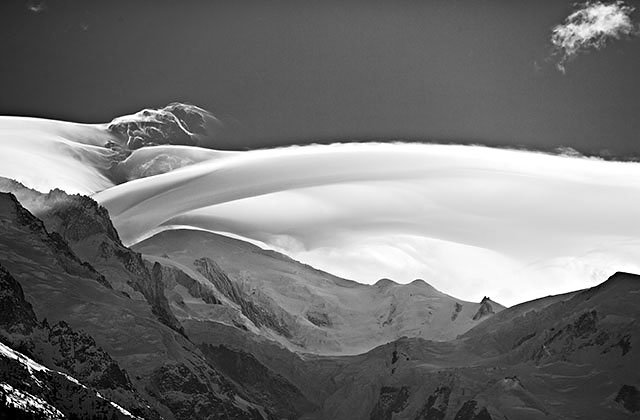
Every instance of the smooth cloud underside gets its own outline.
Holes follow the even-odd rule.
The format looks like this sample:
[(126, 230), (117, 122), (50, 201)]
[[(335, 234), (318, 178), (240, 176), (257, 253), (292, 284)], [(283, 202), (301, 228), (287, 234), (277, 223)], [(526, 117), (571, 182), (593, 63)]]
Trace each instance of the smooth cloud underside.
[(619, 39), (638, 34), (631, 17), (636, 8), (627, 5), (621, 0), (613, 3), (589, 2), (581, 4), (578, 9), (569, 15), (562, 24), (555, 26), (552, 31), (551, 41), (557, 52), (561, 56), (557, 64), (557, 68), (564, 73), (566, 63), (582, 52), (592, 49), (599, 49), (605, 46), (610, 39)]

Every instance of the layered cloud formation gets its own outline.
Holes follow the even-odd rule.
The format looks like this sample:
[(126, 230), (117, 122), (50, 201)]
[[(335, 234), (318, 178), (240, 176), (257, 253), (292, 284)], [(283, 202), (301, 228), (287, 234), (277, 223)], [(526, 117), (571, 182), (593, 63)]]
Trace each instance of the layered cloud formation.
[(610, 3), (597, 2), (584, 2), (560, 24), (553, 28), (551, 41), (561, 57), (557, 64), (558, 69), (564, 72), (566, 63), (580, 53), (592, 49), (599, 49), (605, 46), (609, 40), (634, 35), (638, 33), (631, 18), (631, 16), (635, 9), (621, 1)]
[[(107, 207), (124, 241), (131, 245), (161, 230), (187, 227), (225, 233), (287, 253), (292, 257), (338, 275), (371, 284), (384, 276), (404, 283), (420, 277), (445, 292), (464, 299), (479, 300), (484, 294), (507, 304), (593, 285), (619, 270), (640, 272), (640, 164), (472, 146), (384, 143), (318, 145), (243, 152), (223, 152), (186, 146), (142, 147), (118, 165), (118, 180), (104, 166), (112, 151), (98, 145), (112, 139), (104, 126), (85, 126), (25, 119), (10, 130), (0, 130), (0, 175), (14, 178), (42, 190), (58, 187), (74, 192), (94, 192), (94, 198)], [(11, 126), (10, 120), (0, 120), (0, 126)]]

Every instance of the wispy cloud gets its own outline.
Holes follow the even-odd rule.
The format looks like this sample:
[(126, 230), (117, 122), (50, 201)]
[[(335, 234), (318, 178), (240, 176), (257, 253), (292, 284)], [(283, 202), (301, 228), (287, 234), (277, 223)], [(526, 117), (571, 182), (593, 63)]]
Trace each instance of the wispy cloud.
[(47, 8), (47, 6), (44, 1), (39, 1), (35, 0), (37, 1), (28, 1), (27, 4), (27, 9), (32, 12), (35, 13), (39, 13), (44, 12)]
[(638, 33), (631, 16), (635, 8), (625, 4), (622, 0), (611, 3), (598, 2), (586, 2), (578, 5), (576, 10), (569, 15), (562, 24), (555, 26), (552, 31), (551, 41), (555, 48), (557, 54), (562, 55), (556, 65), (560, 71), (565, 72), (565, 64), (581, 52), (591, 49), (599, 49), (605, 46), (608, 40), (631, 36)]

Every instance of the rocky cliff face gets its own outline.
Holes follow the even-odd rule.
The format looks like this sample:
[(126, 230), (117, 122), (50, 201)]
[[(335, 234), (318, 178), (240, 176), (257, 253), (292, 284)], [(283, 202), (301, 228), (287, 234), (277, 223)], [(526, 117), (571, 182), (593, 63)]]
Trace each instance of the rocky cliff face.
[(480, 306), (475, 314), (472, 319), (477, 321), (486, 316), (496, 314), (491, 301), (489, 297), (484, 296), (480, 303)]
[(254, 292), (252, 296), (247, 296), (236, 283), (232, 282), (224, 271), (212, 259), (204, 257), (194, 261), (194, 265), (201, 274), (211, 281), (212, 284), (232, 302), (238, 305), (243, 315), (253, 322), (256, 327), (266, 327), (276, 332), (282, 336), (288, 338), (292, 337), (286, 318), (288, 318), (287, 314), (275, 305), (259, 304), (254, 301), (256, 295), (259, 291)]

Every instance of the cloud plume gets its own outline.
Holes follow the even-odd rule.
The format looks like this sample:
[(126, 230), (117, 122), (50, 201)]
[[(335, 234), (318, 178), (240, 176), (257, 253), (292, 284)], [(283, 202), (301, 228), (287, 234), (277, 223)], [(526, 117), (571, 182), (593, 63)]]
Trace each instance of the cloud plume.
[(599, 49), (605, 46), (610, 39), (618, 39), (638, 34), (631, 17), (636, 8), (626, 5), (622, 0), (611, 3), (605, 3), (598, 1), (583, 3), (565, 19), (563, 23), (556, 26), (552, 29), (551, 41), (560, 57), (556, 67), (564, 73), (566, 63), (582, 52), (592, 49)]

